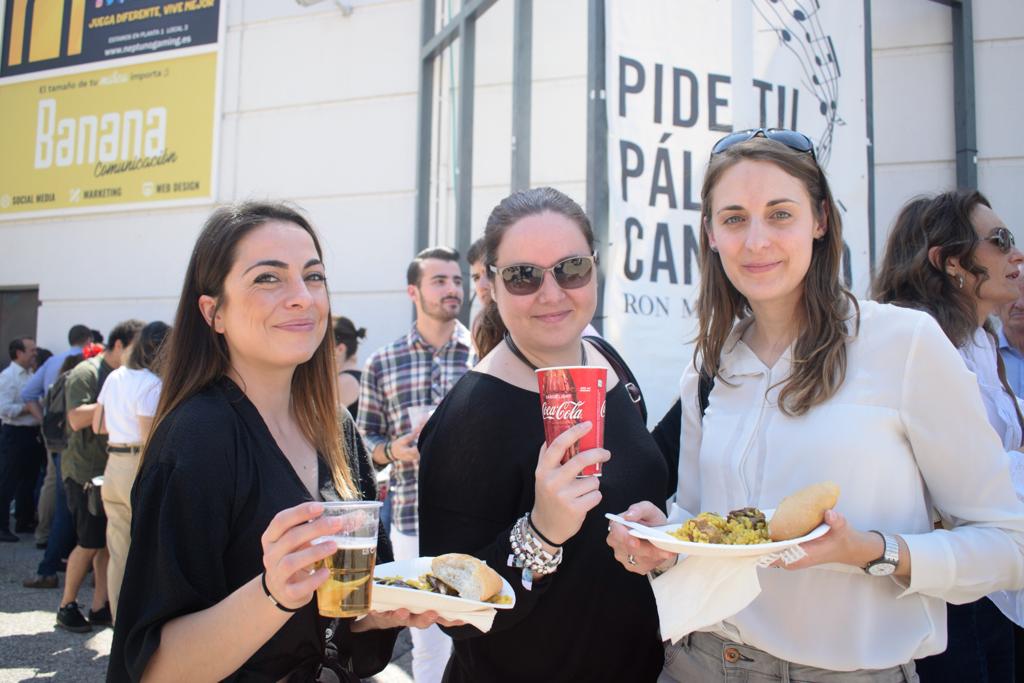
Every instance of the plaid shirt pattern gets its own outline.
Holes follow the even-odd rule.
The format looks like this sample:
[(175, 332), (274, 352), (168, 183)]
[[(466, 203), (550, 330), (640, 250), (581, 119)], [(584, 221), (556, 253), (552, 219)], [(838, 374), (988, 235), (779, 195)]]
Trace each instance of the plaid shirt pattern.
[[(477, 361), (468, 329), (457, 321), (452, 338), (439, 349), (432, 348), (421, 336), (414, 325), (407, 335), (378, 350), (368, 360), (361, 380), (357, 424), (372, 452), (379, 445), (412, 431), (409, 408), (417, 406), (436, 406), (456, 383)], [(418, 536), (418, 462), (394, 462), (392, 466), (389, 488), (392, 501), (392, 522), (401, 533)]]

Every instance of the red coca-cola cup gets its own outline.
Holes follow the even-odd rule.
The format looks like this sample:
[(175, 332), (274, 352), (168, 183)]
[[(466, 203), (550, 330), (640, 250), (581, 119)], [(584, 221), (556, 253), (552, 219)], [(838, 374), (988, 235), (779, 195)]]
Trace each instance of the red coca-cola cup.
[[(550, 443), (561, 434), (577, 424), (588, 421), (592, 423), (592, 429), (566, 451), (562, 463), (582, 451), (603, 447), (607, 369), (603, 367), (569, 366), (536, 369), (538, 381), (546, 443)], [(601, 476), (601, 464), (597, 463), (582, 470), (579, 477)]]

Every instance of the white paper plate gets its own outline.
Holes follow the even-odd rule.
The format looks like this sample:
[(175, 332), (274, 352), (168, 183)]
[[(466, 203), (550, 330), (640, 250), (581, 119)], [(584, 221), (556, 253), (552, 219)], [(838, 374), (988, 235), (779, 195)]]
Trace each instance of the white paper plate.
[[(830, 527), (823, 523), (804, 536), (788, 540), (752, 545), (732, 545), (690, 542), (681, 540), (666, 532), (679, 530), (681, 522), (658, 527), (638, 528), (632, 525), (629, 533), (635, 537), (650, 541), (655, 546), (666, 551), (689, 555), (715, 557), (754, 557), (781, 552), (789, 547), (813, 540), (824, 535)], [(763, 510), (769, 522), (775, 509)]]
[[(512, 609), (515, 605), (515, 594), (509, 583), (502, 576), (502, 588), (500, 595), (510, 596), (512, 601), (509, 605), (478, 601), (397, 586), (388, 586), (375, 583), (372, 592), (371, 609), (381, 611), (405, 608), (416, 614), (429, 610), (452, 612), (472, 612), (490, 609)], [(408, 579), (417, 579), (422, 575), (430, 572), (432, 557), (422, 557), (411, 560), (397, 561), (377, 565), (374, 572), (375, 577), (400, 577)]]

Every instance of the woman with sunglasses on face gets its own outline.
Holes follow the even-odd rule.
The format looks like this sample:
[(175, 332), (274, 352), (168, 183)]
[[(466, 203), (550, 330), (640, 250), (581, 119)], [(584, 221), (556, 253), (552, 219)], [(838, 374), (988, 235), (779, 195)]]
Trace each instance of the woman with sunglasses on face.
[[(970, 189), (943, 193), (933, 198), (916, 198), (903, 207), (894, 224), (874, 286), (874, 299), (925, 311), (934, 317), (976, 378), (989, 422), (1007, 452), (1016, 489), (1024, 497), (1024, 464), (1020, 451), (1024, 434), (1024, 417), (1007, 379), (990, 318), (1000, 306), (1014, 302), (1019, 294), (1020, 269), (1024, 256), (1015, 246), (1013, 236), (982, 194)], [(922, 681), (1010, 681), (1015, 674), (1014, 625), (1024, 621), (1016, 592), (1000, 592), (987, 599), (947, 607), (949, 643), (945, 652), (917, 662)]]
[[(842, 243), (840, 216), (809, 139), (793, 131), (759, 130), (727, 136), (714, 147), (702, 190), (700, 327), (695, 360), (681, 378), (682, 442), (677, 497), (669, 519), (681, 522), (704, 510), (723, 512), (744, 507), (775, 508), (783, 498), (812, 483), (831, 480), (841, 488), (837, 509), (824, 513), (829, 533), (802, 546), (807, 556), (791, 565), (757, 570), (761, 591), (749, 605), (723, 621), (691, 634), (665, 634), (678, 640), (666, 653), (666, 673), (678, 681), (726, 681), (742, 677), (810, 681), (914, 681), (914, 660), (945, 649), (945, 601), (966, 602), (998, 589), (1024, 587), (1024, 507), (1014, 494), (1003, 449), (987, 422), (974, 380), (933, 318), (922, 312), (855, 299), (840, 283)], [(644, 572), (676, 561), (676, 557), (629, 536), (614, 523), (608, 539), (626, 570)], [(650, 501), (632, 505), (626, 516), (649, 525), (666, 524), (666, 518)], [(700, 405), (701, 374), (713, 380), (705, 412)], [(932, 509), (949, 521), (949, 531), (933, 529)]]
[[(107, 681), (357, 681), (386, 667), (399, 626), (431, 624), (437, 614), (410, 615), (406, 610), (368, 615), (360, 620), (321, 618), (313, 595), (328, 577), (328, 569), (312, 567), (337, 549), (334, 542), (311, 543), (342, 528), (343, 517), (321, 517), (324, 500), (376, 499), (373, 465), (350, 417), (336, 403), (335, 364), (326, 276), (319, 241), (305, 216), (282, 204), (247, 203), (215, 210), (200, 233), (186, 273), (175, 324), (162, 359), (162, 392), (132, 494), (132, 532), (107, 675)], [(377, 550), (380, 562), (392, 559), (387, 534), (380, 533)]]
[[(420, 542), (423, 555), (462, 551), (480, 558), (505, 577), (516, 591), (516, 606), (510, 610), (499, 610), (489, 633), (468, 626), (446, 629), (455, 644), (445, 681), (656, 681), (664, 661), (654, 600), (647, 578), (623, 571), (603, 544), (607, 523), (603, 513), (620, 510), (637, 498), (664, 499), (666, 465), (628, 393), (600, 351), (581, 337), (596, 308), (597, 286), (593, 235), (588, 218), (576, 203), (551, 187), (512, 193), (492, 211), (485, 230), (486, 260), (498, 317), (506, 329), (505, 339), (452, 389), (425, 427), (420, 438)], [(608, 368), (604, 449), (586, 450), (560, 465), (565, 450), (591, 429), (589, 423), (578, 424), (546, 447), (535, 368), (539, 367), (591, 365)], [(603, 462), (602, 477), (576, 478), (586, 465)]]

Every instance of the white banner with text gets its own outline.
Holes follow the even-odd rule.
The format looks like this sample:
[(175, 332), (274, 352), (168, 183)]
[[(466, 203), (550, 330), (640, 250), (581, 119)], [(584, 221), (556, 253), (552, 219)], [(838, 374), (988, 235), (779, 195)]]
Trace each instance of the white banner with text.
[(692, 361), (699, 277), (700, 188), (711, 147), (716, 140), (734, 130), (758, 127), (797, 129), (815, 141), (817, 157), (827, 175), (842, 216), (845, 246), (844, 277), (857, 296), (866, 296), (869, 280), (868, 145), (863, 4), (850, 0), (606, 0), (609, 209), (609, 248), (605, 258), (604, 333), (623, 355), (639, 379), (654, 424), (678, 397), (678, 381), (686, 364)]

